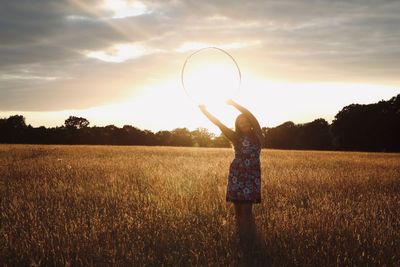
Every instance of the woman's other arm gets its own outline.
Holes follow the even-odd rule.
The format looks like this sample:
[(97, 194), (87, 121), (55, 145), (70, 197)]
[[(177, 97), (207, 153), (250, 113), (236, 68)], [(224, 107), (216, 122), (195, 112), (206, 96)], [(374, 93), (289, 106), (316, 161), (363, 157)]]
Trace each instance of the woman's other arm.
[(249, 119), (250, 122), (253, 127), (255, 133), (262, 147), (263, 145), (264, 147), (264, 138), (263, 136), (261, 127), (257, 119), (256, 118), (250, 111), (239, 104), (230, 99), (227, 103), (230, 105), (234, 106), (236, 108)]
[(238, 139), (236, 132), (232, 130), (219, 121), (217, 118), (207, 111), (206, 107), (203, 105), (199, 105), (199, 107), (203, 114), (214, 124), (219, 127), (219, 128), (222, 132), (232, 143), (236, 143)]

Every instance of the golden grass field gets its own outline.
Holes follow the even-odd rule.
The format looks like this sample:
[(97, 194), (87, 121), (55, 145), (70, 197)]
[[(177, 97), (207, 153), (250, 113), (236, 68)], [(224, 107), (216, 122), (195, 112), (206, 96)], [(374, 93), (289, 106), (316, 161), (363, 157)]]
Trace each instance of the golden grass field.
[[(111, 265), (118, 266), (226, 266), (247, 265), (238, 256), (239, 250), (236, 240), (233, 207), (225, 201), (226, 180), (229, 165), (233, 157), (233, 149), (150, 147), (69, 146), (0, 145), (0, 224), (0, 265), (95, 266)], [(264, 254), (259, 257), (261, 265), (286, 266), (400, 266), (400, 154), (262, 150), (262, 203), (254, 206), (257, 227), (265, 248)]]

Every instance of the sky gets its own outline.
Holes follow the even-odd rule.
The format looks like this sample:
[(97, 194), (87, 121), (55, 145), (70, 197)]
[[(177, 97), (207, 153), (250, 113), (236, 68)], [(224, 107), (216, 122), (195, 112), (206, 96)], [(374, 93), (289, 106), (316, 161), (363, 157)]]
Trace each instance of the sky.
[[(330, 122), (344, 106), (354, 103), (366, 104), (388, 99), (400, 93), (400, 1), (380, 0), (283, 0), (277, 1), (201, 0), (173, 1), (73, 0), (26, 0), (10, 1), (0, 0), (0, 117), (20, 114), (25, 116), (27, 124), (34, 126), (61, 126), (69, 115), (86, 117), (92, 125), (102, 126), (112, 124), (119, 126), (127, 124), (154, 131), (186, 127), (190, 129), (204, 127), (217, 132), (216, 128), (201, 114), (195, 102), (188, 98), (181, 85), (181, 71), (186, 58), (199, 49), (210, 46), (222, 48), (235, 58), (242, 74), (241, 87), (234, 99), (254, 113), (262, 126), (272, 127), (290, 120), (296, 123), (305, 123), (321, 117)], [(238, 112), (223, 104), (208, 108), (231, 128)]]

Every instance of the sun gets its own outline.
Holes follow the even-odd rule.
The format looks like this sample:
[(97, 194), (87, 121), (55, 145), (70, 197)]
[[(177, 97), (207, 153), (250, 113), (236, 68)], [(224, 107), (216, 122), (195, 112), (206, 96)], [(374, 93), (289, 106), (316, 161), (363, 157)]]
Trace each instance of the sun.
[(217, 49), (210, 48), (206, 49), (200, 50), (190, 56), (185, 63), (182, 72), (182, 83), (186, 92), (192, 101), (198, 104), (213, 105), (220, 104), (233, 97), (236, 95), (240, 87), (241, 79), (240, 69), (232, 57), (224, 51)]

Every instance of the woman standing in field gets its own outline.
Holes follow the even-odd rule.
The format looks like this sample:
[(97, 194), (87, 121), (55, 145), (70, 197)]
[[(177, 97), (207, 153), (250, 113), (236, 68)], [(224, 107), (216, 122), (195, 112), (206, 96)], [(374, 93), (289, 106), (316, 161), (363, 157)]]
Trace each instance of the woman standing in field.
[(200, 109), (210, 121), (214, 123), (230, 141), (234, 145), (235, 157), (230, 166), (229, 171), (226, 197), (226, 201), (234, 203), (235, 213), (237, 228), (239, 234), (240, 242), (243, 244), (254, 241), (256, 236), (256, 229), (254, 217), (252, 211), (252, 204), (261, 202), (261, 182), (260, 159), (260, 154), (264, 139), (260, 125), (254, 115), (248, 110), (232, 100), (229, 100), (227, 103), (238, 109), (242, 113), (236, 118), (234, 131), (227, 127), (211, 114), (206, 109), (204, 105), (199, 106)]

